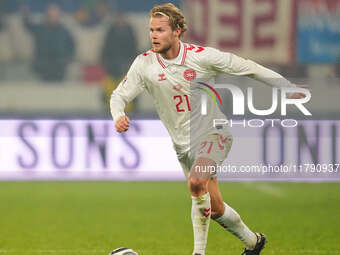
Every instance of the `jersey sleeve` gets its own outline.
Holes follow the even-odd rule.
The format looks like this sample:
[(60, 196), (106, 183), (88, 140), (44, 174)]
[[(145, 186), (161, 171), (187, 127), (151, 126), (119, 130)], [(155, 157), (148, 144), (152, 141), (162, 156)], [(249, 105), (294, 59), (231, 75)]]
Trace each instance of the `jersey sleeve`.
[(281, 88), (282, 87), (294, 87), (296, 86), (279, 74), (263, 66), (258, 64), (251, 60), (245, 59), (236, 55), (231, 53), (225, 52), (212, 48), (207, 48), (205, 55), (205, 63), (212, 69), (218, 73), (225, 73), (233, 75), (242, 76), (247, 76), (253, 78), (273, 87)]
[(126, 105), (130, 102), (145, 89), (145, 85), (140, 70), (142, 66), (141, 60), (138, 56), (131, 66), (125, 78), (112, 93), (110, 101), (110, 108), (112, 116), (115, 122), (119, 116), (125, 116), (124, 110)]

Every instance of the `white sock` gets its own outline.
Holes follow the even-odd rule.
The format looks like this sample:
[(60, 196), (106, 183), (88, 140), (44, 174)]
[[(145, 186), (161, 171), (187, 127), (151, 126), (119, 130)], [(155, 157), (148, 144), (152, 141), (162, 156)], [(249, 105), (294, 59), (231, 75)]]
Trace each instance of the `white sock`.
[(211, 210), (210, 195), (207, 191), (207, 193), (199, 197), (192, 197), (192, 206), (191, 215), (193, 227), (194, 237), (194, 250), (193, 254), (197, 253), (203, 255), (205, 254), (205, 252), (207, 241), (209, 227), (211, 215)]
[(223, 215), (215, 220), (217, 222), (223, 227), (240, 239), (245, 245), (248, 249), (253, 249), (255, 246), (257, 241), (257, 237), (255, 233), (250, 230), (244, 223), (237, 212), (235, 210), (225, 203), (225, 210)]

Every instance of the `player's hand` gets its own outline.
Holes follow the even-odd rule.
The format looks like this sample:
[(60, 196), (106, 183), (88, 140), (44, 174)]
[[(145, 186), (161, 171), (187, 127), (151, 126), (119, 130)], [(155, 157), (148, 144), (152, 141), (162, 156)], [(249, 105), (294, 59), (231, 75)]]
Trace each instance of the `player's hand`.
[(127, 131), (129, 129), (129, 125), (130, 121), (128, 117), (126, 116), (120, 116), (115, 123), (115, 128), (117, 132), (121, 133)]
[[(307, 96), (303, 93), (294, 93), (288, 97), (291, 99), (299, 99), (304, 98)], [(311, 93), (311, 91), (308, 87), (307, 85), (297, 85), (298, 88), (303, 88), (308, 89)]]

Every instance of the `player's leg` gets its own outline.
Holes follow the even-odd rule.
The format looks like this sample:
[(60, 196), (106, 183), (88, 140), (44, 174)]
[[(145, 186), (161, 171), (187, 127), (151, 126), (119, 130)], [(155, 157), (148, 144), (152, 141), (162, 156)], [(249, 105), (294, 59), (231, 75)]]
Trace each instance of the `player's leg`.
[(193, 227), (194, 237), (194, 249), (193, 254), (197, 254), (204, 255), (206, 247), (209, 227), (210, 222), (211, 212), (210, 196), (208, 190), (208, 183), (210, 179), (210, 172), (205, 170), (210, 168), (208, 167), (216, 167), (216, 163), (212, 160), (208, 158), (200, 157), (195, 160), (195, 161), (191, 168), (190, 172), (188, 176), (188, 182), (189, 188), (192, 198), (192, 204), (191, 215)]
[[(217, 177), (216, 179), (217, 173), (213, 173), (210, 180), (208, 184), (208, 191), (210, 195), (211, 207), (211, 217), (216, 221), (223, 227), (236, 236), (245, 244), (246, 248), (244, 254), (259, 254), (263, 248), (266, 240), (264, 235), (252, 232), (244, 223), (237, 212), (227, 204), (223, 200), (218, 184)], [(210, 154), (203, 153), (203, 155), (211, 159), (216, 163), (221, 164), (227, 157), (232, 145), (233, 140), (231, 136), (227, 134), (225, 135), (220, 135), (217, 134), (213, 135), (208, 135), (209, 142), (212, 142), (219, 145), (213, 147)]]
[(209, 193), (211, 198), (212, 219), (219, 223), (221, 226), (233, 234), (241, 240), (245, 245), (249, 249), (253, 249), (257, 242), (257, 238), (256, 234), (249, 229), (242, 220), (237, 212), (227, 204), (223, 200), (218, 184), (217, 178), (214, 178), (209, 181), (208, 188)]
[[(228, 139), (218, 134), (209, 134), (203, 138), (196, 144), (199, 148), (193, 150), (195, 160), (191, 168), (190, 173), (188, 176), (188, 181), (189, 187), (192, 197), (192, 213), (191, 211), (194, 234), (194, 254), (204, 254), (206, 246), (210, 221), (211, 215), (211, 206), (210, 195), (208, 189), (208, 184), (211, 178), (216, 175), (217, 164), (221, 164), (223, 159), (225, 159), (231, 146), (232, 138), (228, 135)], [(195, 148), (196, 146), (191, 147)]]

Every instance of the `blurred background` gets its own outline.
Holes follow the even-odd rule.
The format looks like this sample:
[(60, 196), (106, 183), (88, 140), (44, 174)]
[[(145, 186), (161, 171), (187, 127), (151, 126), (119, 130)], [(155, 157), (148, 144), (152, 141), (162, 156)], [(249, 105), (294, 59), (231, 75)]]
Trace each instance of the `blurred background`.
[[(103, 255), (118, 247), (129, 247), (137, 250), (139, 254), (158, 255), (192, 254), (192, 229), (190, 217), (191, 200), (184, 177), (166, 130), (157, 117), (150, 97), (144, 92), (125, 109), (132, 120), (130, 130), (123, 134), (116, 134), (107, 104), (112, 91), (125, 75), (134, 58), (149, 49), (148, 11), (156, 4), (171, 2), (183, 9), (189, 26), (184, 42), (214, 47), (237, 54), (271, 68), (297, 84), (308, 84), (312, 91), (312, 99), (306, 106), (312, 113), (311, 117), (302, 116), (292, 111), (285, 117), (299, 120), (298, 128), (284, 128), (277, 120), (274, 127), (267, 123), (261, 128), (247, 128), (237, 125), (232, 130), (234, 138), (233, 146), (225, 164), (240, 168), (268, 166), (290, 168), (272, 172), (246, 173), (225, 172), (219, 176), (220, 184), (221, 192), (228, 203), (239, 212), (252, 230), (264, 232), (270, 240), (263, 254), (289, 255), (304, 254), (339, 254), (340, 248), (340, 184), (340, 0), (179, 0), (173, 1), (130, 0), (0, 0), (0, 254)], [(211, 223), (207, 254), (240, 254), (244, 246), (233, 237)], [(234, 82), (243, 90), (253, 85), (256, 108), (268, 109), (271, 104), (271, 89), (246, 79), (240, 80), (225, 76), (216, 78), (219, 82)], [(221, 91), (226, 113), (232, 106), (229, 94)], [(282, 118), (276, 114), (267, 118)]]
[[(18, 137), (17, 147), (8, 145), (3, 138), (3, 151), (8, 153), (8, 148), (13, 148), (13, 164), (2, 164), (2, 172), (14, 169), (35, 169), (37, 163), (45, 160), (39, 160), (40, 148), (26, 136), (81, 136), (83, 131), (87, 138), (87, 142), (99, 156), (95, 161), (102, 167), (103, 157), (110, 158), (108, 150), (104, 150), (106, 137), (115, 137), (109, 111), (109, 99), (112, 92), (125, 75), (134, 58), (150, 48), (148, 26), (148, 12), (154, 5), (170, 1), (88, 0), (0, 0), (0, 117), (2, 121), (2, 136)], [(172, 2), (184, 11), (189, 29), (183, 41), (206, 46), (211, 46), (251, 59), (276, 71), (298, 84), (308, 84), (313, 92), (313, 99), (308, 107), (312, 111), (314, 120), (333, 120), (325, 132), (317, 131), (318, 122), (313, 122), (314, 127), (309, 136), (329, 135), (332, 139), (326, 154), (331, 156), (323, 161), (338, 162), (338, 121), (340, 114), (340, 85), (339, 81), (340, 71), (340, 0), (177, 0)], [(169, 148), (165, 153), (173, 153), (165, 130), (157, 121), (157, 116), (149, 96), (144, 93), (126, 107), (127, 114), (134, 120), (150, 120), (156, 133), (160, 133)], [(74, 144), (66, 141), (66, 146), (71, 152), (65, 152), (63, 145), (53, 145), (46, 156), (51, 161), (63, 161), (61, 169), (69, 169), (70, 155), (80, 158), (72, 150)], [(306, 153), (306, 161), (320, 162), (314, 140), (310, 142), (304, 139), (296, 154)], [(127, 142), (121, 146), (129, 151), (131, 167), (148, 157)], [(256, 103), (266, 105), (270, 102), (270, 90), (256, 94)], [(136, 127), (125, 135), (129, 137), (146, 132), (144, 126), (139, 127), (136, 121)], [(270, 156), (273, 162), (287, 162), (279, 151), (279, 158)], [(23, 165), (19, 163), (16, 152), (21, 150)], [(262, 162), (267, 156), (257, 155), (257, 160)], [(226, 109), (230, 109), (231, 101), (227, 99)], [(122, 171), (128, 169), (125, 164), (120, 164)], [(176, 162), (168, 168), (179, 168)], [(5, 152), (0, 158), (9, 159)], [(298, 160), (302, 156), (295, 156), (294, 161)], [(80, 124), (76, 120), (86, 120)], [(96, 139), (104, 139), (101, 144)], [(78, 125), (84, 128), (78, 131)], [(46, 162), (45, 168), (51, 168)]]
[[(148, 11), (156, 4), (164, 2), (148, 0), (141, 2), (114, 0), (31, 0), (1, 0), (0, 8), (0, 116), (19, 116), (71, 118), (110, 118), (108, 111), (108, 99), (113, 89), (126, 73), (134, 58), (150, 48), (148, 28)], [(339, 109), (336, 99), (339, 95), (340, 84), (329, 84), (332, 79), (340, 75), (340, 33), (339, 0), (308, 0), (220, 1), (177, 0), (172, 2), (183, 9), (189, 26), (189, 30), (184, 41), (201, 45), (216, 47), (254, 60), (279, 72), (288, 78), (319, 79), (316, 94), (320, 91), (334, 97), (327, 103), (336, 102), (327, 106), (327, 112)], [(152, 103), (147, 96), (141, 96), (126, 110), (138, 116), (156, 117)], [(321, 111), (326, 104), (321, 99), (317, 111)]]

